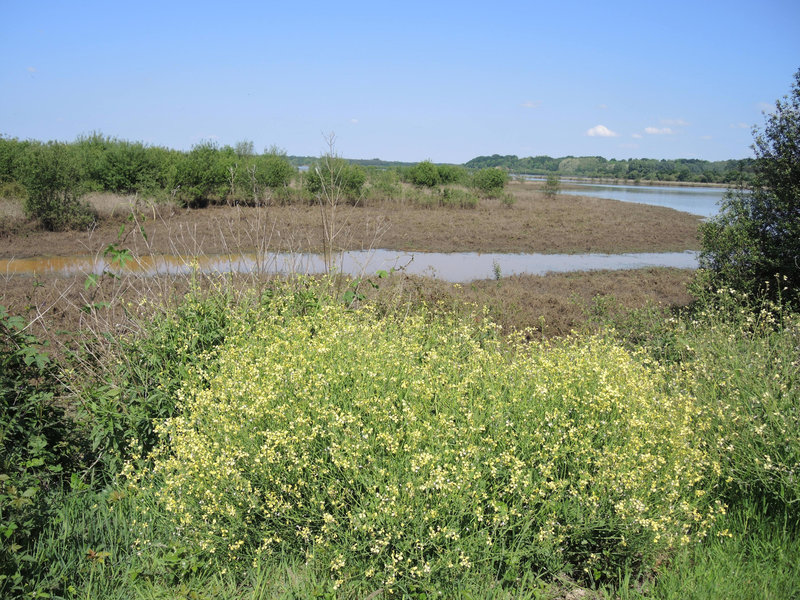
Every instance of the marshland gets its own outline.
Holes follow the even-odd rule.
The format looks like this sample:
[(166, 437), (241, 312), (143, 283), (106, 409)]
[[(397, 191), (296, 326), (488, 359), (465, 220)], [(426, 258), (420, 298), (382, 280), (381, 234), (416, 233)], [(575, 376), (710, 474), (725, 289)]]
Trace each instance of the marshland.
[[(704, 251), (708, 227), (699, 215), (661, 207), (567, 194), (558, 180), (530, 181), (494, 167), (471, 169), (425, 161), (400, 168), (364, 168), (328, 152), (301, 172), (277, 149), (257, 155), (245, 144), (223, 149), (209, 143), (184, 154), (91, 135), (72, 144), (2, 141), (6, 158), (0, 221), (0, 309), (3, 460), (0, 475), (0, 592), (10, 597), (103, 598), (722, 598), (791, 597), (799, 592), (800, 322), (785, 273), (753, 291), (715, 284), (702, 270), (655, 268), (519, 275), (504, 273), (500, 264), (466, 282), (450, 283), (443, 274), (412, 274), (407, 263), (344, 274), (337, 259), (343, 251), (605, 254)], [(102, 268), (59, 274), (36, 267), (41, 257), (88, 257), (102, 261)], [(270, 253), (319, 254), (323, 273), (276, 269)], [(202, 261), (219, 256), (256, 256), (248, 272), (204, 271)], [(185, 269), (143, 273), (133, 267), (166, 255), (182, 259)], [(30, 260), (28, 272), (13, 273), (10, 264)]]

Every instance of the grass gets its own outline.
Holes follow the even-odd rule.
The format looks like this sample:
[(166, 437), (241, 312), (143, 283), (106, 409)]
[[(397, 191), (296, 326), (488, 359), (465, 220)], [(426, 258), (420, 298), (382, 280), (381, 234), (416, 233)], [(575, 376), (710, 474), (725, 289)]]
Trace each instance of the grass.
[(637, 599), (651, 598), (667, 600), (689, 598), (701, 600), (723, 600), (780, 599), (797, 597), (800, 589), (800, 532), (796, 522), (792, 523), (787, 519), (778, 519), (764, 512), (763, 508), (751, 503), (746, 503), (727, 516), (718, 526), (726, 535), (712, 537), (709, 541), (697, 547), (683, 550), (661, 569), (656, 580), (643, 588), (624, 588), (618, 593), (621, 599)]
[[(799, 589), (795, 466), (797, 386), (797, 315), (722, 293), (704, 309), (669, 319), (651, 312), (631, 320), (606, 301), (591, 309), (594, 326), (605, 334), (558, 339), (545, 343), (510, 342), (482, 314), (381, 304), (354, 311), (339, 303), (335, 285), (312, 281), (263, 285), (256, 294), (231, 289), (223, 278), (215, 288), (194, 287), (178, 305), (128, 305), (126, 315), (137, 335), (111, 334), (118, 342), (93, 347), (99, 361), (63, 362), (72, 402), (81, 404), (78, 421), (93, 425), (94, 466), (53, 496), (54, 513), (29, 551), (34, 567), (18, 591), (50, 593), (56, 597), (161, 598), (387, 598), (391, 597), (536, 598), (705, 598), (792, 597)], [(113, 475), (127, 459), (123, 480)], [(751, 398), (773, 398), (755, 406)]]

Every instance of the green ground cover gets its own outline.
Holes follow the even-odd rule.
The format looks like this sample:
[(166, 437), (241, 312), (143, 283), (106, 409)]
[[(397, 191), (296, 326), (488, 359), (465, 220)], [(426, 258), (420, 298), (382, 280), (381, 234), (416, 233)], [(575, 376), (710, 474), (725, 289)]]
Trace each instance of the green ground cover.
[(439, 307), (347, 303), (323, 281), (296, 280), (255, 291), (234, 290), (222, 280), (215, 290), (192, 289), (177, 306), (129, 306), (127, 326), (49, 362), (20, 319), (2, 313), (3, 474), (0, 483), (1, 592), (6, 597), (104, 598), (564, 598), (578, 588), (597, 597), (666, 598), (790, 597), (800, 591), (798, 527), (800, 448), (798, 401), (800, 317), (794, 312), (721, 290), (694, 311), (669, 318), (595, 322), (594, 332), (534, 343), (507, 337), (480, 312), (458, 316)]

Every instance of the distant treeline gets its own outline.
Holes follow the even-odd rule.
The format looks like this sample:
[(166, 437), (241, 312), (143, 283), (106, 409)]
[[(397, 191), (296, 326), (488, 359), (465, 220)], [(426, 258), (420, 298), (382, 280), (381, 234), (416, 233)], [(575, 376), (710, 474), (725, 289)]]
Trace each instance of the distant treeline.
[[(412, 162), (396, 161), (388, 161), (377, 158), (371, 159), (346, 159), (349, 163), (359, 165), (363, 167), (373, 167), (382, 169), (410, 167), (417, 163)], [(288, 155), (287, 158), (292, 165), (296, 167), (307, 166), (319, 160), (319, 157), (309, 156), (300, 156)]]
[(641, 180), (720, 183), (726, 184), (749, 180), (753, 172), (753, 159), (710, 161), (695, 159), (658, 160), (654, 159), (606, 159), (602, 157), (577, 157), (571, 156), (556, 158), (541, 156), (520, 158), (515, 155), (502, 155), (495, 154), (490, 156), (479, 156), (467, 162), (464, 167), (474, 168), (501, 167), (512, 173), (548, 176), (554, 174), (567, 177), (608, 178), (631, 180)]

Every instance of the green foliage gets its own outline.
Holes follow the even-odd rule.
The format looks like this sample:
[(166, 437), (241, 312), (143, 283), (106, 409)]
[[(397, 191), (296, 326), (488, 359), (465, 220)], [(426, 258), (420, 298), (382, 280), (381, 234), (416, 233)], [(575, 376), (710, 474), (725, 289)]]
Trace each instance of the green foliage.
[[(730, 191), (718, 216), (701, 226), (703, 250), (700, 256), (700, 265), (704, 270), (700, 284), (716, 287), (728, 285), (746, 292), (762, 292), (766, 283), (776, 275), (785, 281), (784, 299), (800, 300), (800, 70), (797, 71), (790, 96), (776, 102), (775, 112), (768, 115), (764, 132), (755, 132), (754, 148), (756, 159), (751, 187)], [(772, 288), (772, 294), (781, 290)]]
[(455, 188), (446, 187), (439, 190), (439, 206), (450, 208), (462, 208), (473, 209), (477, 207), (480, 199), (473, 193), (466, 190)]
[(560, 180), (558, 176), (553, 174), (547, 176), (544, 187), (544, 194), (549, 198), (553, 198), (559, 193), (560, 189)]
[(28, 148), (37, 143), (26, 141), (20, 141), (15, 138), (8, 138), (0, 134), (0, 184), (16, 182), (21, 183), (22, 176), (21, 170)]
[(718, 161), (712, 162), (696, 159), (686, 159), (666, 160), (646, 159), (608, 160), (602, 157), (578, 157), (570, 156), (558, 158), (543, 156), (520, 158), (514, 155), (503, 156), (495, 154), (491, 156), (479, 156), (467, 162), (465, 166), (472, 169), (501, 167), (514, 173), (541, 175), (557, 174), (593, 178), (611, 178), (633, 180), (642, 180), (732, 183), (749, 178), (752, 172), (753, 163), (752, 159)]
[(748, 500), (768, 507), (773, 513), (789, 515), (795, 523), (800, 523), (800, 367), (800, 315), (786, 311), (779, 305), (768, 302), (756, 302), (746, 295), (726, 289), (720, 291), (696, 312), (678, 321), (673, 328), (672, 359), (680, 361), (682, 369), (688, 374), (692, 391), (712, 416), (712, 428), (705, 433), (708, 445), (716, 455), (721, 468), (720, 487), (726, 502), (736, 505)]
[(152, 309), (146, 302), (139, 306), (144, 330), (141, 335), (119, 339), (118, 367), (110, 376), (100, 380), (78, 381), (76, 392), (80, 399), (80, 418), (88, 424), (92, 449), (101, 456), (106, 475), (114, 475), (131, 455), (145, 456), (156, 442), (154, 427), (158, 422), (175, 415), (177, 393), (184, 379), (212, 357), (217, 346), (226, 339), (233, 302), (232, 296), (226, 292), (206, 293), (195, 286), (174, 309), (156, 308), (158, 317), (153, 318)]
[(47, 144), (30, 146), (24, 156), (24, 163), (21, 168), (21, 179), (28, 193), (25, 203), (25, 211), (28, 217), (37, 219), (45, 229), (53, 231), (87, 227), (93, 223), (95, 218), (90, 208), (80, 200), (81, 190), (81, 173), (79, 160), (73, 148), (65, 144), (57, 142), (51, 142)]
[(508, 178), (508, 174), (505, 170), (497, 168), (485, 168), (477, 171), (473, 174), (472, 181), (472, 186), (484, 194), (491, 197), (499, 195), (503, 190), (506, 184)]
[(466, 170), (461, 166), (446, 164), (436, 165), (438, 176), (438, 180), (442, 185), (463, 184), (468, 183), (468, 175)]
[(282, 190), (288, 188), (294, 175), (296, 170), (287, 159), (285, 153), (272, 147), (268, 152), (264, 154), (260, 162), (263, 166), (264, 176), (264, 184), (269, 188), (273, 190)]
[(402, 189), (398, 172), (396, 169), (381, 169), (371, 168), (368, 172), (368, 176), (370, 187), (369, 189), (373, 198), (380, 200), (391, 200), (398, 199), (402, 194)]
[(5, 307), (0, 304), (0, 597), (10, 597), (21, 592), (27, 584), (31, 572), (36, 566), (31, 554), (38, 535), (46, 525), (53, 512), (54, 497), (60, 492), (63, 479), (72, 473), (77, 452), (73, 425), (56, 401), (61, 389), (57, 380), (56, 370), (36, 339), (25, 332), (25, 322), (21, 317), (11, 316)]
[(228, 167), (233, 164), (235, 156), (232, 149), (228, 152), (221, 151), (214, 142), (204, 142), (193, 147), (189, 153), (182, 155), (177, 164), (175, 179), (176, 185), (180, 189), (178, 197), (183, 205), (192, 208), (202, 207), (212, 202), (218, 202), (226, 196), (229, 188), (229, 172)]
[(661, 553), (704, 536), (717, 510), (705, 494), (712, 467), (703, 449), (695, 446), (693, 433), (704, 417), (678, 388), (665, 392), (663, 373), (603, 339), (588, 338), (544, 346), (519, 345), (511, 358), (490, 323), (471, 324), (425, 314), (379, 318), (364, 309), (356, 312), (325, 302), (301, 317), (279, 308), (292, 298), (275, 296), (270, 311), (241, 315), (215, 356), (183, 382), (180, 412), (159, 427), (162, 443), (156, 457), (154, 490), (180, 534), (219, 570), (292, 555), (332, 578), (334, 586), (426, 590), (444, 589), (469, 576), (515, 584), (530, 571), (603, 579), (630, 563), (646, 570)]
[(335, 204), (342, 200), (355, 204), (361, 199), (363, 186), (366, 180), (366, 173), (361, 166), (352, 164), (341, 158), (330, 154), (324, 156), (310, 168), (306, 175), (304, 183), (306, 189), (312, 194), (319, 197), (324, 197), (324, 204)]
[(427, 160), (418, 163), (410, 168), (406, 171), (406, 176), (409, 182), (416, 186), (432, 188), (440, 183), (440, 173), (438, 168), (431, 161)]

